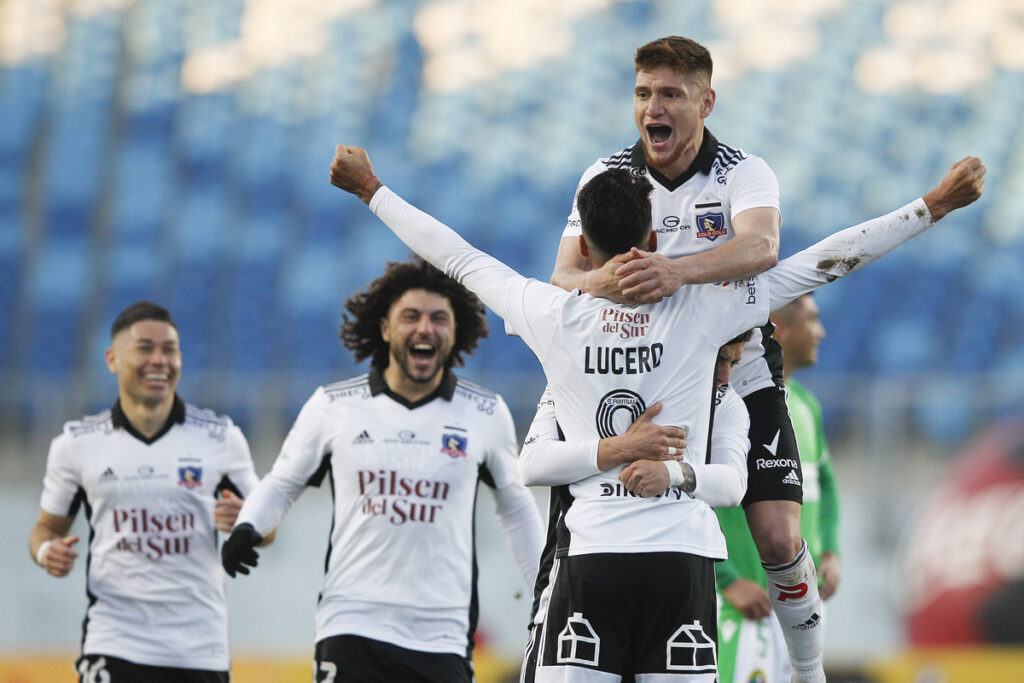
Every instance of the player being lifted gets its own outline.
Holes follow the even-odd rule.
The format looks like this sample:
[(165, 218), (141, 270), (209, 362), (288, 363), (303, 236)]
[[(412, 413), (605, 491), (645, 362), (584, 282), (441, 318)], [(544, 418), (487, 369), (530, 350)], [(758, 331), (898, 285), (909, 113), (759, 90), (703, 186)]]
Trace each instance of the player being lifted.
[[(764, 274), (723, 285), (688, 286), (658, 302), (632, 306), (571, 292), (524, 277), (471, 246), (443, 224), (411, 206), (380, 183), (363, 149), (338, 146), (332, 166), (332, 183), (362, 199), (412, 249), (477, 294), (534, 351), (543, 366), (566, 440), (583, 441), (619, 434), (655, 401), (663, 405), (658, 422), (686, 430), (685, 470), (704, 461), (709, 436), (714, 366), (719, 347), (738, 333), (767, 322), (769, 310), (866, 265), (950, 212), (980, 197), (984, 168), (977, 159), (967, 158), (955, 164), (936, 189), (895, 212), (838, 233), (778, 264)], [(725, 557), (724, 541), (712, 510), (704, 501), (684, 494), (644, 498), (615, 494), (620, 465), (568, 485), (554, 533), (557, 550), (547, 582), (551, 585), (546, 618), (538, 637), (537, 666), (529, 675), (539, 680), (613, 680), (624, 672), (664, 675), (667, 680), (712, 681), (715, 677), (714, 635), (716, 626), (713, 561)], [(619, 254), (642, 256), (656, 247), (657, 235), (651, 231), (650, 183), (644, 177), (614, 168), (592, 177), (577, 194), (581, 225), (580, 249), (597, 269)], [(606, 320), (627, 318), (643, 320), (634, 337), (605, 332)], [(703, 484), (719, 486), (739, 499), (741, 474)], [(792, 584), (807, 576), (784, 576)], [(668, 442), (663, 456), (678, 445)], [(687, 473), (672, 484), (684, 485)], [(667, 592), (665, 576), (674, 577)]]
[[(624, 302), (650, 302), (673, 294), (681, 285), (738, 280), (757, 274), (776, 263), (781, 222), (778, 182), (763, 159), (721, 142), (703, 125), (715, 106), (716, 94), (711, 85), (713, 63), (707, 48), (690, 39), (671, 35), (640, 46), (635, 55), (634, 120), (641, 136), (635, 145), (594, 163), (583, 175), (579, 185), (607, 168), (624, 168), (652, 179), (652, 228), (659, 233), (659, 253), (641, 260), (626, 255), (594, 270), (579, 249), (580, 222), (575, 205), (564, 230), (551, 282), (570, 290), (575, 288)], [(799, 681), (817, 681), (823, 679), (821, 629), (808, 627), (821, 611), (815, 581), (803, 579), (815, 572), (800, 535), (801, 474), (799, 468), (750, 466), (743, 504), (760, 557), (777, 588), (770, 593), (784, 627), (792, 661)], [(755, 331), (731, 382), (746, 404), (750, 415), (750, 461), (796, 462), (797, 447), (782, 388), (780, 353), (768, 326)], [(780, 600), (780, 589), (791, 596), (800, 585), (801, 598)]]

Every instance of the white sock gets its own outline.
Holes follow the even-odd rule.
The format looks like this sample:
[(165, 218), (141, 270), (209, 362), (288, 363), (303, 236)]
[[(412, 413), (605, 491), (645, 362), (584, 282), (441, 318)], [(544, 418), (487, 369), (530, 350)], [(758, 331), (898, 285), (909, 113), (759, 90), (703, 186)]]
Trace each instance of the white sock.
[(818, 683), (825, 680), (823, 668), (823, 639), (821, 619), (822, 611), (813, 562), (805, 542), (795, 558), (788, 563), (776, 565), (763, 565), (766, 572), (769, 596), (776, 615), (782, 627), (793, 668), (793, 683)]

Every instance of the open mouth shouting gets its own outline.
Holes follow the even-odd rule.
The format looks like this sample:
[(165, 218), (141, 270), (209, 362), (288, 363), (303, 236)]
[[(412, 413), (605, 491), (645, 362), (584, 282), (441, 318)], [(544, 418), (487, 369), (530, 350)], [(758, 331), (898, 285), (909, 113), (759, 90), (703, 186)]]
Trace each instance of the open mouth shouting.
[(666, 149), (672, 134), (672, 128), (663, 124), (650, 124), (645, 126), (648, 136), (650, 146), (652, 150), (662, 151)]

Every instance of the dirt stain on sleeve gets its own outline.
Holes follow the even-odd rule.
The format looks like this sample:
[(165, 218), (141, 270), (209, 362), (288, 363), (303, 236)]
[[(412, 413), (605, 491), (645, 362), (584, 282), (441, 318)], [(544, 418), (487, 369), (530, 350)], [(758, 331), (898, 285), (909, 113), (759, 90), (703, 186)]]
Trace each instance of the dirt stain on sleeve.
[(844, 258), (829, 258), (823, 259), (816, 264), (816, 269), (825, 276), (827, 282), (831, 282), (849, 273), (859, 265), (862, 259), (862, 256), (852, 256)]

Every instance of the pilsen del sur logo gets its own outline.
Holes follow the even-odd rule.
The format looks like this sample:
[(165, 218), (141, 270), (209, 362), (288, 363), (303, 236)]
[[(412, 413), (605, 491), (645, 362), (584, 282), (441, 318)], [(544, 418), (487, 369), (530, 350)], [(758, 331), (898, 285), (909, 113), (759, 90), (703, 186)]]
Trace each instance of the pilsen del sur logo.
[(645, 336), (650, 328), (651, 315), (633, 310), (631, 306), (619, 306), (617, 307), (608, 307), (602, 310), (599, 318), (600, 330), (605, 333), (612, 334), (621, 339), (629, 339)]

